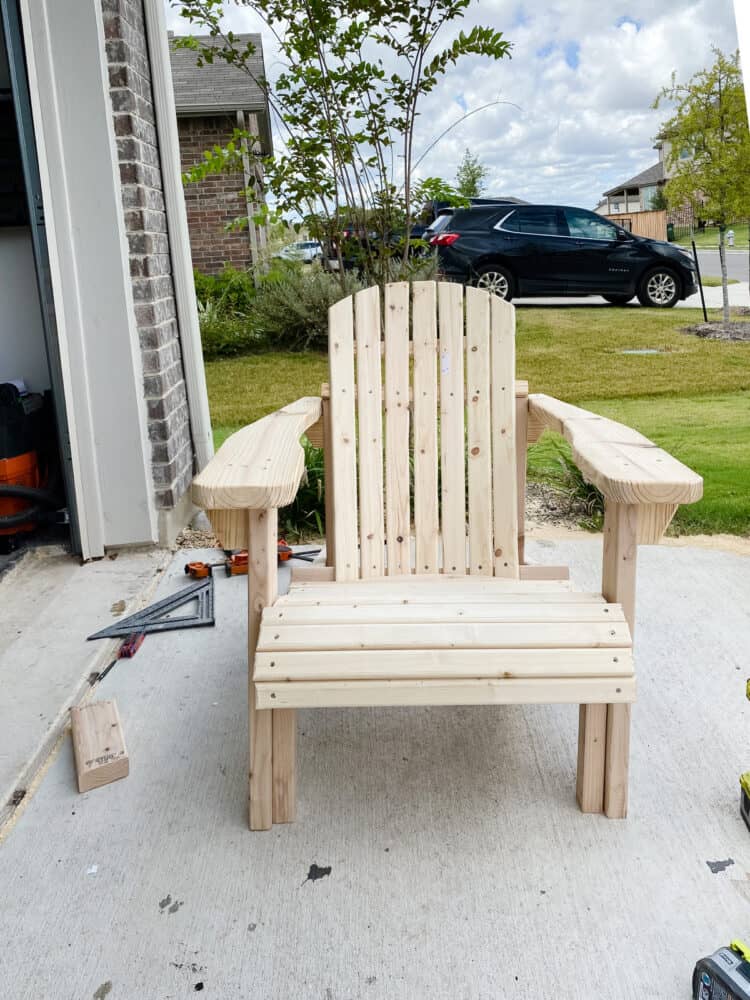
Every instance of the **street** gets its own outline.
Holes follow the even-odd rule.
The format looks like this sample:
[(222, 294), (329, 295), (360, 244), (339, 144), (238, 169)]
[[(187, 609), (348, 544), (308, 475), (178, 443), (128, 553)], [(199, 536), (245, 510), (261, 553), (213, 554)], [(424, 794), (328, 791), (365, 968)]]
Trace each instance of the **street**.
[[(739, 281), (748, 281), (750, 252), (746, 249), (739, 251), (727, 251), (726, 256), (728, 276)], [(721, 273), (718, 250), (698, 250), (698, 257), (702, 277), (710, 276), (720, 277)]]

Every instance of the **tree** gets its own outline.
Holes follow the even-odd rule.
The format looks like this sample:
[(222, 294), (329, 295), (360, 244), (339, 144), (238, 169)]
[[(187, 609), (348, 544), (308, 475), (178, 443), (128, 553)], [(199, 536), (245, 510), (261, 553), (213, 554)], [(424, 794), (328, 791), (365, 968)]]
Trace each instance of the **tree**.
[(489, 171), (487, 167), (466, 147), (463, 157), (456, 174), (456, 188), (459, 194), (467, 198), (479, 197), (486, 186), (485, 180)]
[[(273, 84), (264, 78), (255, 80), (267, 96), (277, 128), (279, 153), (264, 162), (266, 183), (281, 214), (319, 221), (315, 236), (335, 245), (343, 271), (342, 242), (357, 252), (357, 265), (371, 280), (388, 281), (397, 269), (409, 270), (411, 224), (420, 207), (421, 188), (415, 177), (415, 128), (422, 98), (436, 89), (445, 73), (465, 55), (478, 55), (497, 60), (510, 55), (510, 45), (497, 30), (479, 26), (455, 33), (442, 49), (438, 37), (461, 19), (472, 0), (233, 0), (256, 13), (276, 39), (283, 68)], [(172, 0), (182, 16), (209, 38), (209, 45), (195, 37), (175, 39), (175, 44), (196, 50), (198, 65), (220, 58), (253, 76), (250, 59), (254, 49), (223, 28), (224, 0)], [(236, 133), (231, 143), (208, 152), (199, 168), (187, 174), (190, 181), (233, 165), (239, 144), (252, 138)], [(344, 228), (353, 234), (347, 242), (340, 239)]]
[(644, 206), (653, 211), (666, 211), (669, 207), (669, 202), (664, 184), (656, 188), (656, 190), (650, 201), (650, 205)]
[(719, 49), (713, 49), (715, 60), (712, 66), (695, 73), (686, 84), (678, 84), (673, 73), (670, 85), (662, 90), (653, 105), (658, 108), (664, 100), (672, 103), (674, 113), (663, 125), (660, 134), (672, 144), (667, 163), (675, 170), (667, 186), (667, 197), (671, 206), (692, 205), (705, 218), (712, 218), (719, 226), (719, 247), (723, 295), (723, 321), (729, 323), (728, 285), (725, 250), (725, 232), (729, 222), (750, 215), (750, 137), (742, 78), (738, 53), (726, 57)]

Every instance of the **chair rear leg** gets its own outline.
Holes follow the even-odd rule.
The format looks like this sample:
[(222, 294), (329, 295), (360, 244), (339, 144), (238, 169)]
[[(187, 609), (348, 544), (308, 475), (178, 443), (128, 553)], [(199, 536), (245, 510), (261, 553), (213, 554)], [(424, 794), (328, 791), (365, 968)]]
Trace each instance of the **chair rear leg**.
[(579, 706), (578, 762), (577, 767), (576, 796), (581, 811), (585, 813), (602, 813), (604, 800), (606, 739), (607, 727), (607, 704), (584, 704)]
[(297, 713), (295, 709), (278, 709), (272, 711), (272, 771), (273, 793), (272, 813), (274, 823), (289, 823), (294, 821), (296, 808), (296, 717)]
[(249, 790), (248, 794), (249, 804), (249, 826), (251, 830), (265, 830), (271, 828), (273, 819), (272, 810), (272, 710), (258, 710), (253, 707), (255, 694), (254, 685), (250, 685), (251, 708), (250, 713), (250, 743)]
[(631, 704), (613, 704), (607, 706), (606, 754), (604, 792), (604, 811), (608, 818), (625, 818), (627, 814)]

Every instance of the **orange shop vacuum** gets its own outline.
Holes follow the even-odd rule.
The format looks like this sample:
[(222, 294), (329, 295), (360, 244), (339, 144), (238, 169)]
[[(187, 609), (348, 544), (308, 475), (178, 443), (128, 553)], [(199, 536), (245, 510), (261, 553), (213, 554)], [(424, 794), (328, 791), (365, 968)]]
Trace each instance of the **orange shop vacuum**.
[(54, 429), (50, 428), (51, 408), (44, 394), (26, 392), (23, 382), (0, 382), (0, 553), (12, 552), (28, 533), (34, 531), (39, 524), (59, 520), (55, 510), (62, 506), (55, 471), (57, 467)]

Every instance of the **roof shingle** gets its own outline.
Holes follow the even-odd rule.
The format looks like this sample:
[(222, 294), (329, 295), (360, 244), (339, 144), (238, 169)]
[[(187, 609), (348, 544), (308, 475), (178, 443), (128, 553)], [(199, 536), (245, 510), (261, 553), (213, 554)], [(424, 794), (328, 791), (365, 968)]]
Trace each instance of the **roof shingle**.
[(604, 192), (604, 198), (621, 192), (627, 188), (633, 188), (655, 184), (666, 179), (664, 171), (664, 163), (660, 161), (628, 180), (607, 191)]
[[(196, 63), (197, 54), (194, 50), (170, 47), (172, 76), (177, 114), (194, 114), (242, 110), (247, 111), (267, 111), (266, 97), (256, 81), (265, 77), (261, 34), (244, 34), (235, 36), (243, 50), (248, 41), (253, 43), (255, 51), (247, 63), (250, 74), (220, 58), (199, 68)], [(223, 40), (214, 40), (207, 36), (196, 36), (202, 46), (213, 45), (217, 47), (223, 46)]]

